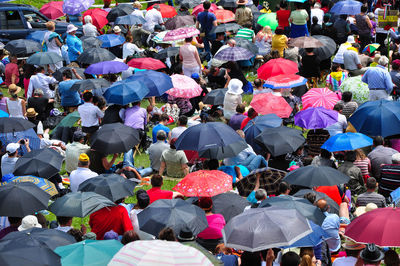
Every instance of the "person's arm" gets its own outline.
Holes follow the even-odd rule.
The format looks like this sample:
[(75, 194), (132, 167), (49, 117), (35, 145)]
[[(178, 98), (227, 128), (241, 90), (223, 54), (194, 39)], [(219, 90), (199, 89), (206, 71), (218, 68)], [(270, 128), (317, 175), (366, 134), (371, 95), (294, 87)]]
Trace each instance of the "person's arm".
[(370, 30), (371, 28), (372, 30), (372, 26), (373, 27), (371, 22), (368, 16), (365, 16), (365, 19)]
[(195, 57), (198, 64), (201, 69), (201, 62), (198, 51), (199, 50), (195, 49)]
[(31, 150), (29, 146), (29, 140), (27, 137), (25, 140), (25, 147), (28, 153), (32, 151)]
[(140, 174), (135, 168), (128, 166), (127, 166), (122, 169), (128, 171), (129, 171), (134, 173), (137, 179), (142, 180), (142, 176)]
[(76, 77), (78, 79), (82, 80), (83, 78), (77, 73), (76, 69), (72, 68), (71, 69), (71, 70)]
[[(187, 164), (186, 163), (181, 165), (183, 173), (184, 173), (184, 177), (185, 176), (189, 174), (189, 168)], [(161, 171), (161, 166), (160, 169)]]
[(218, 24), (216, 18), (213, 22), (213, 26), (216, 27), (217, 27)]
[(103, 157), (102, 160), (102, 164), (105, 169), (108, 170), (112, 167), (119, 154), (115, 153), (113, 156), (112, 160), (109, 162), (107, 159), (107, 157)]
[(196, 21), (196, 25), (195, 25), (198, 30), (200, 27), (199, 21)]
[(22, 111), (24, 118), (26, 115), (26, 104), (25, 100), (22, 99), (21, 102)]
[(58, 37), (55, 37), (55, 42), (58, 47), (61, 47), (62, 45), (62, 44)]
[(163, 176), (164, 170), (165, 172), (166, 165), (165, 161), (161, 161), (159, 172), (159, 175)]

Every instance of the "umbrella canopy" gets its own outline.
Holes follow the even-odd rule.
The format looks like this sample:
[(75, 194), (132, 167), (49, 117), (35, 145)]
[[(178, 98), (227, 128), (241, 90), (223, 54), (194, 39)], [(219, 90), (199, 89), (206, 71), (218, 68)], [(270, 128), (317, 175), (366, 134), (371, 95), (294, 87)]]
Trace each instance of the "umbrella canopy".
[(288, 153), (291, 153), (297, 150), (300, 146), (304, 144), (305, 140), (303, 136), (301, 131), (283, 126), (275, 128), (267, 128), (255, 138), (256, 143), (267, 149), (274, 157)]
[(98, 78), (100, 79), (93, 79), (81, 80), (77, 81), (71, 86), (70, 90), (72, 90), (82, 92), (86, 90), (92, 90), (92, 91), (94, 95), (103, 96), (104, 91), (105, 93), (106, 88), (110, 88), (111, 84), (110, 82), (102, 78)]
[[(0, 140), (2, 143), (3, 147), (5, 147), (10, 143), (16, 143), (20, 141), (22, 139), (28, 139), (29, 141), (29, 146), (32, 150), (41, 148), (40, 147), (40, 140), (33, 128), (30, 128), (30, 129), (23, 131), (4, 133), (0, 133)], [(24, 153), (28, 152), (23, 144), (19, 149), (19, 153), (21, 151)]]
[(369, 136), (381, 136), (385, 137), (400, 134), (400, 102), (395, 101), (383, 100), (379, 100), (365, 103), (358, 108), (349, 119), (349, 120), (356, 130), (359, 132)]
[(2, 110), (0, 110), (0, 118), (3, 117), (9, 117), (9, 114), (6, 112)]
[(0, 117), (0, 132), (3, 133), (10, 133), (22, 131), (35, 127), (35, 125), (29, 121), (25, 119), (21, 118), (5, 117)]
[(162, 50), (158, 52), (154, 55), (154, 59), (155, 58), (159, 60), (162, 60), (168, 58), (176, 56), (179, 54), (179, 47), (169, 47), (167, 48)]
[(290, 45), (293, 46), (301, 48), (314, 48), (323, 47), (324, 45), (322, 42), (317, 39), (313, 37), (305, 36), (301, 37), (295, 38), (290, 41)]
[(323, 107), (312, 107), (305, 110), (303, 110), (297, 113), (294, 118), (295, 124), (300, 127), (308, 129), (320, 129), (325, 128), (337, 122), (338, 120), (338, 112), (332, 110), (328, 110)]
[(217, 105), (223, 105), (225, 95), (228, 89), (224, 88), (226, 89), (216, 89), (211, 91), (204, 96), (202, 101), (204, 104)]
[[(174, 7), (169, 5), (163, 4), (158, 4), (158, 5), (160, 8), (160, 12), (163, 18), (171, 18), (177, 15), (177, 12)], [(153, 9), (154, 5), (153, 5), (149, 7), (146, 9), (149, 10)]]
[(219, 9), (215, 11), (214, 12), (214, 13), (217, 19), (217, 23), (226, 23), (235, 21), (235, 14), (231, 11), (229, 10)]
[(286, 172), (277, 169), (271, 168), (265, 167), (267, 168), (262, 168), (254, 170), (247, 175), (247, 176), (236, 183), (236, 187), (237, 187), (240, 195), (246, 197), (252, 192), (254, 191), (256, 184), (256, 175), (260, 175), (259, 182), (259, 187), (265, 189), (268, 194), (275, 194), (281, 181), (286, 174)]
[(150, 234), (157, 236), (162, 229), (166, 227), (171, 227), (177, 235), (183, 227), (186, 227), (192, 231), (193, 235), (197, 235), (208, 226), (207, 220), (204, 211), (200, 208), (181, 199), (161, 199), (154, 202), (138, 214), (138, 219), (141, 230)]
[(48, 18), (53, 20), (58, 18), (64, 16), (63, 7), (63, 1), (52, 1), (50, 2), (45, 4), (41, 7), (39, 11)]
[(4, 47), (5, 51), (6, 49), (10, 54), (15, 55), (19, 57), (24, 57), (29, 56), (34, 53), (38, 52), (42, 50), (42, 45), (36, 41), (23, 39), (18, 39), (16, 40), (12, 40), (7, 43)]
[(123, 36), (114, 34), (105, 34), (97, 37), (102, 43), (102, 48), (107, 48), (116, 46), (121, 45), (125, 42), (125, 38)]
[(273, 32), (278, 26), (278, 22), (276, 17), (276, 13), (267, 13), (258, 17), (257, 22), (257, 23), (263, 27), (268, 26), (270, 27)]
[(213, 197), (212, 198), (213, 205), (212, 210), (213, 213), (217, 213), (223, 215), (226, 222), (227, 222), (237, 215), (242, 214), (245, 208), (246, 207), (250, 205), (250, 204), (247, 200), (235, 193), (231, 192), (227, 192), (215, 196)]
[(30, 182), (34, 184), (44, 191), (48, 193), (51, 197), (58, 194), (58, 192), (54, 184), (54, 183), (51, 182), (45, 179), (33, 176), (14, 176), (8, 179), (7, 180), (4, 176), (2, 179), (3, 182), (0, 183), (0, 186), (3, 186), (11, 182), (17, 182), (15, 183), (26, 182)]
[(317, 246), (330, 237), (321, 227), (322, 226), (317, 225), (311, 221), (309, 221), (310, 226), (313, 232), (297, 241), (288, 247), (282, 247), (282, 248), (303, 247), (313, 247)]
[[(163, 31), (159, 33), (152, 38), (152, 42), (153, 41), (156, 43), (172, 44), (176, 42), (172, 41), (165, 41), (163, 40), (165, 36), (169, 31), (170, 30), (165, 30), (167, 31)], [(183, 40), (178, 40), (181, 41), (185, 41)]]
[(263, 115), (270, 114), (275, 114), (280, 117), (283, 118), (288, 118), (292, 112), (293, 109), (291, 107), (284, 98), (280, 96), (276, 96), (271, 93), (263, 93), (255, 95), (254, 95), (252, 100), (250, 104), (258, 113)]
[(378, 43), (371, 43), (373, 44), (368, 44), (367, 47), (366, 45), (362, 51), (363, 53), (368, 52), (370, 54), (371, 54), (375, 51), (380, 47), (380, 44)]
[(311, 188), (315, 186), (331, 186), (335, 185), (346, 184), (350, 179), (350, 177), (335, 169), (331, 167), (308, 165), (310, 166), (301, 167), (289, 173), (283, 180), (290, 184), (302, 186)]
[(89, 179), (88, 179), (79, 185), (78, 191), (87, 192), (94, 192), (103, 196), (109, 199), (114, 202), (127, 196), (134, 196), (134, 190), (136, 183), (121, 176), (117, 174), (103, 174)]
[(296, 87), (299, 86), (304, 85), (307, 83), (307, 79), (301, 76), (293, 74), (288, 74), (290, 75), (284, 74), (282, 74), (277, 76), (271, 77), (267, 80), (265, 82), (263, 86), (266, 87), (273, 89), (290, 88)]
[(133, 127), (126, 126), (120, 123), (113, 123), (111, 124), (105, 124), (98, 130), (94, 133), (91, 139), (91, 147), (96, 150), (101, 151), (105, 154), (112, 154), (116, 153), (127, 152), (140, 142), (139, 133), (137, 130), (132, 128)]
[(205, 255), (195, 248), (176, 242), (157, 240), (138, 240), (130, 243), (124, 246), (113, 258), (108, 265), (113, 266), (121, 265), (121, 263), (128, 265), (163, 265), (167, 261), (173, 265), (179, 264), (183, 265), (200, 266), (209, 266), (213, 265)]
[(26, 38), (26, 39), (33, 40), (40, 43), (41, 45), (44, 39), (45, 34), (46, 36), (47, 31), (43, 30), (44, 31), (34, 31), (29, 34)]
[(103, 61), (105, 62), (101, 62), (90, 65), (85, 71), (85, 73), (90, 74), (98, 75), (109, 74), (119, 73), (128, 69), (130, 67), (129, 66), (122, 62), (114, 61)]
[(342, 83), (339, 88), (341, 92), (349, 91), (352, 92), (353, 97), (351, 98), (360, 105), (368, 101), (369, 101), (369, 91), (368, 84), (365, 83), (361, 81), (362, 77), (361, 76), (358, 76), (354, 77), (349, 77), (345, 79)]
[(132, 76), (127, 79), (133, 81), (138, 81), (144, 83), (145, 85), (149, 90), (149, 93), (144, 97), (159, 96), (160, 96), (170, 89), (173, 88), (173, 84), (170, 76), (164, 73), (151, 70), (145, 70), (147, 71), (143, 71), (137, 72)]
[[(63, 72), (66, 70), (70, 70), (75, 69), (78, 75), (82, 77), (84, 80), (85, 76), (84, 73), (85, 69), (81, 68), (65, 67), (61, 67), (60, 69), (56, 70), (53, 76), (56, 80), (60, 82), (63, 81)], [(73, 77), (74, 79), (74, 75), (73, 73)]]
[(251, 209), (231, 219), (222, 230), (225, 246), (237, 249), (254, 252), (281, 246), (288, 246), (311, 233), (312, 231), (308, 222), (300, 212), (294, 209), (259, 208)]
[(115, 20), (115, 24), (126, 25), (130, 25), (145, 24), (146, 22), (146, 21), (143, 17), (130, 14), (132, 15), (127, 15), (119, 17)]
[[(237, 6), (237, 1), (235, 0), (221, 0), (219, 1), (218, 2), (218, 6), (221, 6), (225, 8), (236, 8)], [(217, 9), (215, 12), (218, 11)]]
[(133, 102), (138, 102), (142, 100), (149, 92), (149, 90), (146, 85), (140, 82), (127, 79), (120, 81), (116, 82), (104, 92), (104, 97), (109, 105), (112, 103), (120, 105), (126, 105)]
[(200, 31), (194, 27), (183, 27), (185, 28), (180, 28), (167, 32), (163, 40), (166, 41), (174, 41), (178, 40), (192, 37), (200, 34)]
[(356, 15), (360, 13), (362, 4), (361, 2), (353, 0), (347, 0), (345, 1), (340, 1), (335, 4), (331, 9), (330, 12), (339, 15), (345, 14), (346, 15)]
[(215, 33), (236, 32), (241, 28), (241, 26), (235, 23), (227, 23), (225, 24), (221, 24), (213, 28), (210, 32), (210, 33), (215, 34)]
[(83, 36), (79, 39), (81, 39), (82, 43), (83, 50), (85, 50), (93, 48), (100, 48), (102, 45), (102, 41), (95, 37), (91, 36)]
[(343, 151), (354, 150), (356, 149), (365, 147), (370, 146), (373, 144), (373, 140), (369, 137), (361, 133), (354, 133), (348, 132), (350, 133), (340, 133), (334, 136), (329, 138), (321, 147), (321, 149), (325, 149), (331, 152)]
[(286, 59), (280, 58), (276, 59), (273, 59), (264, 64), (257, 70), (258, 78), (265, 80), (266, 80), (271, 77), (283, 74), (295, 74), (299, 72), (297, 64), (294, 62)]
[(339, 215), (339, 205), (327, 195), (324, 193), (320, 192), (310, 189), (301, 189), (293, 195), (295, 197), (302, 198), (308, 193), (312, 193), (316, 195), (316, 201), (321, 200), (319, 199), (324, 199), (326, 200), (328, 205), (329, 205), (329, 209), (328, 211), (329, 213), (333, 213)]
[(55, 64), (55, 63), (63, 61), (63, 58), (59, 55), (57, 53), (51, 52), (39, 52), (34, 54), (27, 59), (27, 63), (29, 64), (36, 65), (42, 65)]
[(112, 8), (109, 12), (106, 17), (109, 22), (115, 22), (115, 20), (119, 17), (130, 15), (134, 10), (133, 6), (130, 4), (118, 4), (118, 5)]
[(253, 53), (253, 56), (257, 54), (258, 54), (258, 49), (257, 45), (256, 45), (252, 42), (246, 39), (238, 37), (235, 37), (234, 39), (236, 42), (236, 46), (239, 47), (243, 48)]
[(101, 209), (105, 207), (114, 206), (116, 205), (113, 202), (103, 196), (93, 192), (71, 192), (59, 198), (53, 203), (49, 206), (48, 210), (57, 216), (74, 217), (84, 217)]
[(93, 5), (95, 1), (93, 0), (64, 0), (63, 7), (63, 12), (66, 14), (71, 15), (75, 15), (87, 10)]
[(183, 6), (187, 8), (187, 9), (191, 9), (203, 3), (202, 2), (201, 0), (179, 0), (174, 2), (176, 3), (174, 4), (181, 6), (181, 7)]
[(107, 50), (103, 48), (91, 48), (86, 50), (78, 56), (77, 61), (83, 64), (91, 64), (98, 63), (104, 61), (109, 61), (113, 60), (117, 57), (116, 56)]
[(63, 266), (72, 265), (106, 265), (112, 258), (123, 246), (120, 241), (114, 239), (112, 240), (86, 240), (76, 243), (56, 248), (54, 252), (61, 256), (61, 262)]
[[(321, 35), (313, 35), (312, 37), (317, 40), (321, 42), (323, 46), (315, 48), (314, 53), (322, 60), (324, 60), (330, 58), (336, 51), (336, 45), (335, 41), (331, 38), (327, 36)], [(300, 49), (299, 52), (302, 55), (306, 54), (305, 49)]]
[(49, 148), (34, 150), (25, 154), (17, 160), (13, 174), (22, 176), (25, 175), (32, 175), (48, 179), (58, 173), (59, 173), (64, 158), (58, 152), (53, 149)]
[[(199, 4), (198, 6), (194, 7), (192, 11), (192, 15), (197, 17), (197, 16), (199, 13), (204, 11), (203, 4)], [(208, 11), (211, 12), (213, 12), (218, 9), (218, 6), (216, 4), (212, 3), (211, 6)]]
[(173, 74), (171, 78), (173, 84), (173, 88), (167, 91), (166, 93), (172, 96), (180, 98), (191, 98), (196, 97), (200, 95), (202, 91), (202, 89), (198, 83), (193, 79), (187, 76), (178, 74)]
[(95, 9), (90, 9), (85, 12), (84, 11), (83, 18), (88, 15), (92, 17), (92, 24), (99, 30), (103, 28), (108, 22), (107, 18), (108, 12), (100, 8), (93, 8)]
[(187, 16), (176, 16), (170, 19), (169, 19), (165, 22), (165, 26), (167, 30), (172, 30), (177, 29), (183, 27), (196, 25), (195, 24), (193, 16), (189, 15), (185, 15)]
[(166, 68), (166, 65), (162, 62), (159, 60), (148, 57), (146, 58), (135, 58), (131, 59), (128, 63), (128, 66), (135, 68), (151, 70), (156, 70)]
[(54, 132), (57, 128), (58, 127), (72, 127), (80, 118), (79, 112), (77, 111), (75, 111), (71, 113), (64, 117), (56, 127), (54, 130)]
[(216, 59), (226, 61), (233, 61), (248, 60), (255, 56), (255, 55), (248, 50), (244, 48), (235, 46), (236, 47), (229, 47), (218, 52), (214, 57)]
[(206, 148), (205, 150), (199, 151), (199, 157), (202, 158), (215, 159), (220, 160), (233, 157), (237, 155), (242, 151), (248, 147), (247, 143), (243, 140), (229, 144), (225, 146), (214, 147)]
[(216, 170), (198, 170), (200, 171), (193, 172), (185, 176), (178, 184), (174, 186), (173, 190), (179, 192), (185, 196), (190, 197), (194, 196), (199, 197), (210, 197), (232, 190), (232, 177), (224, 172)]
[(334, 106), (339, 100), (338, 95), (329, 89), (327, 88), (312, 88), (306, 93), (302, 96), (303, 111), (310, 107), (324, 107), (324, 108), (332, 110)]

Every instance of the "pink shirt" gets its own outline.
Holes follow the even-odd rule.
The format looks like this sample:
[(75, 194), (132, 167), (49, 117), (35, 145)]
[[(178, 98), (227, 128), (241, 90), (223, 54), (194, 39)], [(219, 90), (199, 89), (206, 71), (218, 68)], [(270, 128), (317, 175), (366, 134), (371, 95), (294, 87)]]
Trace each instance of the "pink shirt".
[(224, 217), (220, 214), (211, 214), (213, 215), (206, 216), (208, 223), (208, 227), (198, 234), (198, 237), (204, 239), (218, 239), (223, 237), (221, 231), (224, 227), (226, 223)]
[(19, 82), (19, 72), (18, 65), (14, 63), (8, 63), (5, 68), (5, 83), (8, 87), (11, 84), (12, 80), (12, 75), (15, 74), (16, 76), (15, 84), (18, 84)]
[(189, 68), (194, 68), (199, 67), (199, 65), (196, 59), (196, 54), (197, 48), (191, 44), (190, 43), (186, 43), (186, 44), (180, 47), (180, 54), (182, 57), (182, 63), (184, 67)]

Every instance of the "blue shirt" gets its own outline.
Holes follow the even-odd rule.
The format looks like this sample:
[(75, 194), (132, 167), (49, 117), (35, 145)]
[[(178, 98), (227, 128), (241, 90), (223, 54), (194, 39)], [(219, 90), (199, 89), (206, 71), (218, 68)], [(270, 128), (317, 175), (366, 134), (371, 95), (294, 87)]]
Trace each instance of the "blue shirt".
[(213, 23), (216, 19), (216, 16), (212, 13), (207, 11), (203, 11), (198, 14), (197, 19), (199, 22), (201, 26), (201, 32), (203, 32), (207, 34), (211, 31), (213, 27)]
[(70, 89), (75, 82), (80, 81), (76, 79), (72, 79), (74, 80), (69, 80), (60, 82), (59, 85), (59, 91), (61, 98), (61, 105), (67, 107), (73, 106), (77, 106), (82, 103), (80, 96), (78, 92)]
[(379, 65), (376, 67), (369, 67), (368, 69), (363, 76), (362, 79), (363, 82), (368, 84), (369, 89), (378, 89), (376, 88), (385, 89), (389, 95), (393, 89), (393, 85), (391, 77), (389, 73), (385, 67)]
[(165, 132), (167, 136), (168, 136), (168, 135), (170, 131), (171, 130), (167, 127), (159, 123), (160, 124), (158, 124), (154, 127), (152, 131), (153, 143), (156, 143), (157, 141), (157, 132), (160, 130), (166, 131)]
[(69, 59), (71, 62), (76, 60), (77, 59), (79, 55), (78, 52), (83, 53), (82, 42), (78, 37), (68, 34), (67, 33), (66, 43), (68, 47), (68, 53)]

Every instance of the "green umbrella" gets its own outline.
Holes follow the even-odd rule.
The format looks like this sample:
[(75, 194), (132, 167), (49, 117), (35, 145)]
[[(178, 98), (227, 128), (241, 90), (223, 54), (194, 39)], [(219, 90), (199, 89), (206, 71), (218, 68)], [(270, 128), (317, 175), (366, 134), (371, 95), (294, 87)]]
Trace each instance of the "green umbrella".
[(258, 18), (257, 23), (262, 26), (264, 27), (266, 26), (270, 26), (271, 30), (274, 31), (278, 26), (278, 22), (276, 18), (276, 13), (269, 13), (262, 15)]
[(57, 247), (54, 252), (61, 256), (61, 262), (63, 266), (70, 265), (75, 265), (73, 266), (82, 265), (88, 266), (91, 265), (107, 265), (112, 258), (123, 246), (120, 241), (114, 240), (85, 240), (80, 242), (64, 246)]
[(355, 77), (350, 77), (345, 79), (342, 83), (339, 88), (342, 92), (348, 91), (352, 92), (353, 96), (353, 100), (359, 104), (360, 105), (363, 103), (367, 102), (369, 99), (369, 89), (367, 84), (361, 81), (361, 76), (357, 76)]
[(63, 118), (60, 122), (54, 129), (53, 131), (55, 132), (55, 130), (59, 127), (73, 127), (73, 126), (80, 118), (79, 112), (78, 111), (74, 111)]

